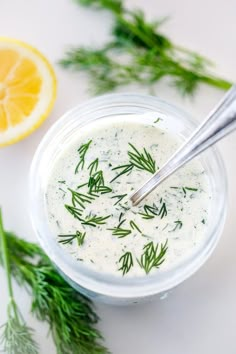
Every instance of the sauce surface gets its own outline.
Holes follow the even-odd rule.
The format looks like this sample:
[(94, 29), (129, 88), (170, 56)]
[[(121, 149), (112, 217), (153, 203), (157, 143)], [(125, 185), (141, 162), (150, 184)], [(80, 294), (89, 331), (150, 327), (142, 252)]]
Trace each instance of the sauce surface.
[(60, 244), (72, 257), (99, 272), (104, 272), (119, 276), (142, 276), (174, 267), (188, 256), (204, 237), (208, 218), (211, 195), (208, 179), (201, 163), (197, 160), (192, 161), (164, 182), (138, 206), (132, 207), (128, 196), (165, 163), (181, 144), (182, 140), (169, 132), (159, 128), (158, 119), (150, 125), (140, 123), (127, 117), (121, 116), (82, 128), (76, 140), (71, 142), (55, 161), (49, 179), (45, 198), (50, 228)]

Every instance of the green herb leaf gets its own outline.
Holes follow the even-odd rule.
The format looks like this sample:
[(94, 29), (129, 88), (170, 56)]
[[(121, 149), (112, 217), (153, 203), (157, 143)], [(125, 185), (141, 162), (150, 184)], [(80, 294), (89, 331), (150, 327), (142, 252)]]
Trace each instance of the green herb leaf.
[(4, 353), (13, 354), (38, 354), (39, 350), (38, 345), (33, 338), (33, 334), (34, 332), (31, 328), (27, 326), (20, 313), (14, 301), (9, 303), (8, 310), (8, 318), (6, 323), (2, 327), (2, 333), (0, 338), (0, 342), (3, 346)]
[(143, 219), (152, 219), (156, 216), (158, 215), (159, 211), (158, 207), (153, 203), (153, 206), (145, 205), (144, 206), (144, 210), (143, 212), (139, 212), (139, 215), (141, 215)]
[(136, 229), (138, 232), (142, 234), (142, 232), (135, 222), (132, 220), (131, 219), (130, 224), (131, 227), (134, 231)]
[(161, 121), (163, 119), (159, 117), (152, 123), (157, 123)]
[(83, 209), (85, 209), (85, 203), (91, 204), (90, 203), (96, 198), (90, 195), (80, 193), (73, 190), (69, 188), (68, 189), (72, 195), (72, 203), (75, 208), (76, 204), (77, 204)]
[(134, 166), (135, 165), (129, 164), (124, 165), (118, 166), (112, 169), (113, 170), (122, 170), (109, 182), (111, 183), (115, 181), (116, 179), (125, 174), (125, 175), (129, 175), (129, 174), (132, 170)]
[(82, 220), (82, 224), (85, 225), (96, 227), (97, 225), (101, 225), (106, 224), (105, 220), (107, 220), (112, 215), (110, 215), (103, 217), (95, 215), (91, 216), (88, 216), (84, 219)]
[(85, 6), (93, 6), (97, 8), (101, 8), (101, 9), (105, 8), (115, 13), (119, 13), (123, 11), (122, 9), (123, 9), (122, 1), (118, 0), (80, 0), (76, 0), (76, 2), (80, 3)]
[(184, 186), (185, 190), (194, 191), (198, 191), (198, 189), (196, 188), (189, 187), (185, 187)]
[(86, 234), (86, 232), (83, 233), (77, 230), (75, 234), (62, 234), (57, 236), (60, 238), (59, 243), (65, 244), (72, 243), (74, 239), (76, 239), (79, 247), (83, 245)]
[(90, 176), (88, 184), (89, 190), (89, 194), (98, 193), (104, 194), (112, 192), (112, 189), (109, 187), (105, 185), (104, 177), (103, 175), (103, 171), (101, 170), (99, 170), (92, 175)]
[(130, 158), (130, 164), (141, 170), (144, 170), (153, 174), (156, 172), (156, 165), (155, 161), (145, 148), (143, 153), (138, 151), (138, 150), (133, 144), (129, 143), (130, 148), (131, 146), (131, 151), (128, 152), (128, 154)]
[(143, 212), (139, 212), (139, 215), (141, 215), (143, 219), (152, 219), (157, 216), (160, 216), (161, 219), (167, 216), (167, 210), (166, 203), (162, 201), (162, 198), (160, 201), (160, 207), (157, 207), (155, 203), (153, 203), (153, 206), (148, 205), (144, 205), (143, 210)]
[(123, 276), (128, 273), (131, 268), (133, 265), (133, 258), (131, 252), (127, 252), (121, 256), (119, 260), (119, 263), (121, 263), (121, 267), (118, 269), (122, 271), (123, 275)]
[(2, 219), (1, 208), (0, 211), (0, 261), (4, 267), (6, 272), (7, 280), (7, 284), (9, 296), (9, 301), (7, 311), (7, 321), (1, 328), (0, 344), (3, 346), (3, 351), (8, 354), (38, 354), (39, 352), (37, 343), (33, 340), (33, 330), (27, 326), (21, 314), (20, 313), (14, 298), (12, 283), (11, 278), (11, 267), (10, 252), (8, 246), (7, 233), (4, 231)]
[(73, 216), (79, 220), (81, 220), (82, 215), (83, 211), (83, 210), (76, 208), (76, 207), (65, 204), (66, 205), (64, 205), (68, 212), (73, 215)]
[(122, 238), (128, 236), (130, 233), (131, 235), (131, 230), (120, 227), (122, 226), (122, 224), (126, 221), (124, 220), (120, 222), (118, 226), (113, 228), (109, 228), (108, 230), (112, 231), (112, 235), (115, 236), (119, 237), (117, 238)]
[(183, 225), (182, 221), (178, 220), (176, 221), (174, 221), (175, 227), (171, 230), (168, 232), (176, 231), (174, 230), (181, 229)]
[[(53, 265), (38, 245), (26, 241), (15, 236), (13, 233), (5, 232), (7, 240), (7, 244), (10, 264), (11, 273), (14, 277), (20, 286), (24, 287), (29, 291), (32, 297), (32, 314), (41, 321), (48, 323), (56, 348), (58, 354), (78, 354), (82, 353), (87, 354), (108, 354), (109, 352), (101, 343), (102, 338), (101, 334), (95, 326), (98, 320), (98, 318), (93, 309), (91, 302), (69, 285), (55, 269)], [(30, 346), (21, 347), (17, 342), (16, 345), (20, 351), (12, 350), (9, 354), (35, 354), (38, 352), (24, 350)], [(3, 264), (3, 259), (4, 251), (0, 243), (0, 264)], [(17, 340), (23, 340), (19, 336)]]
[(97, 171), (99, 162), (98, 158), (97, 158), (93, 161), (92, 161), (88, 167), (89, 172), (90, 176)]
[(137, 260), (141, 268), (143, 268), (146, 274), (147, 274), (154, 268), (159, 268), (162, 263), (164, 262), (165, 258), (164, 258), (168, 249), (167, 244), (167, 239), (165, 243), (160, 245), (160, 251), (158, 242), (155, 247), (153, 241), (150, 242), (146, 244), (143, 248), (144, 251), (139, 261), (137, 258)]
[(145, 17), (143, 12), (139, 10), (138, 11), (126, 10), (123, 1), (114, 0), (77, 0), (81, 5), (92, 6), (110, 11), (113, 16), (112, 37), (111, 41), (97, 49), (82, 47), (73, 49), (67, 52), (64, 59), (60, 61), (61, 65), (67, 68), (73, 68), (80, 71), (84, 71), (88, 74), (91, 81), (91, 87), (96, 94), (112, 90), (119, 86), (126, 85), (136, 82), (149, 87), (164, 78), (168, 78), (171, 86), (175, 86), (178, 91), (184, 95), (188, 94), (192, 95), (196, 90), (201, 82), (225, 90), (229, 89), (232, 83), (216, 76), (212, 75), (211, 70), (212, 63), (204, 57), (194, 52), (176, 45), (166, 36), (160, 31), (160, 27), (164, 21), (163, 19), (153, 22), (148, 22)]
[(112, 199), (117, 198), (117, 200), (114, 205), (114, 206), (120, 203), (123, 199), (124, 198), (128, 195), (127, 194), (123, 194), (121, 195), (116, 195), (111, 197)]
[(163, 202), (162, 204), (158, 215), (159, 215), (161, 219), (165, 217), (166, 215), (167, 217), (167, 212), (166, 203)]
[(79, 168), (83, 169), (84, 168), (85, 160), (85, 156), (88, 150), (90, 145), (92, 142), (92, 140), (89, 140), (91, 141), (87, 141), (89, 142), (85, 144), (82, 144), (78, 150), (80, 160), (79, 161), (75, 169), (75, 174), (77, 174), (79, 170)]
[(187, 191), (191, 191), (195, 192), (198, 191), (198, 188), (190, 187), (177, 187), (173, 186), (169, 188), (174, 189), (175, 189), (183, 191), (185, 198), (187, 194)]
[(119, 170), (119, 173), (110, 181), (113, 182), (119, 177), (125, 174), (125, 175), (129, 175), (133, 169), (135, 167), (139, 169), (140, 170), (144, 170), (150, 173), (155, 173), (156, 169), (156, 163), (152, 157), (147, 151), (144, 147), (143, 152), (139, 152), (138, 150), (133, 144), (129, 143), (129, 145), (131, 149), (132, 150), (128, 151), (129, 163), (124, 165), (118, 166), (117, 166), (111, 170)]

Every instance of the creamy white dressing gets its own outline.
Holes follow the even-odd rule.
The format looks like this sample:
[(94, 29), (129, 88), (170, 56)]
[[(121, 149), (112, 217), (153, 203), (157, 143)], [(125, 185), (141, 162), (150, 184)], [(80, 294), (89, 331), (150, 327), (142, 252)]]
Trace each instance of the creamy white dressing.
[[(204, 236), (207, 223), (211, 197), (209, 183), (202, 164), (197, 160), (192, 161), (164, 182), (138, 206), (132, 207), (128, 196), (147, 179), (152, 175), (148, 171), (138, 170), (135, 166), (128, 175), (124, 174), (113, 182), (109, 182), (119, 173), (111, 168), (130, 163), (128, 153), (131, 149), (129, 143), (133, 144), (141, 153), (146, 149), (156, 162), (156, 166), (160, 168), (182, 143), (180, 137), (173, 136), (170, 132), (160, 129), (158, 122), (149, 125), (141, 123), (124, 116), (120, 116), (89, 125), (80, 130), (76, 139), (72, 141), (54, 162), (48, 183), (45, 201), (48, 213), (48, 219), (51, 230), (59, 242), (62, 239), (58, 235), (65, 235), (74, 234), (78, 231), (86, 233), (83, 244), (79, 246), (76, 239), (69, 243), (60, 245), (76, 260), (97, 271), (122, 276), (120, 257), (129, 251), (132, 255), (133, 264), (125, 276), (146, 276), (145, 272), (139, 263), (145, 245), (153, 240), (154, 246), (164, 244), (168, 239), (168, 246), (163, 262), (159, 268), (152, 268), (151, 273), (168, 269), (174, 267), (192, 253), (194, 248), (200, 244)], [(82, 212), (82, 219), (89, 215), (104, 216), (110, 216), (103, 225), (90, 226), (85, 225), (66, 210), (65, 205), (72, 205), (71, 193), (68, 188), (84, 194), (88, 194), (88, 186), (77, 189), (79, 185), (87, 183), (89, 179), (89, 166), (97, 157), (99, 161), (98, 169), (103, 171), (105, 185), (112, 189), (111, 193), (101, 194), (89, 203), (85, 203), (86, 208)], [(162, 217), (157, 215), (150, 219), (145, 219), (138, 213), (144, 213), (144, 205), (153, 206), (153, 202), (159, 210), (164, 202), (168, 214)], [(88, 142), (92, 140), (86, 153), (84, 167), (75, 172), (79, 159), (78, 148)], [(124, 221), (122, 227), (132, 232), (123, 238), (112, 235), (112, 231), (119, 223), (119, 219)], [(118, 199), (114, 196), (128, 194), (120, 202), (114, 205)], [(131, 227), (130, 221), (134, 222), (140, 230)]]

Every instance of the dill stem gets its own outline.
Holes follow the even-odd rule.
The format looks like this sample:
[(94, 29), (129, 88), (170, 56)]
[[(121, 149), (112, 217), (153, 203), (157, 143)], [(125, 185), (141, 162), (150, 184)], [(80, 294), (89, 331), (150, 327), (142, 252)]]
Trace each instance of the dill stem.
[[(130, 29), (133, 34), (138, 36), (147, 46), (148, 48), (152, 49), (156, 47), (159, 49), (157, 44), (156, 41), (151, 38), (147, 36), (134, 25), (119, 14), (116, 14), (117, 18), (120, 22), (122, 24)], [(219, 77), (212, 75), (200, 75), (200, 77), (201, 81), (212, 86), (214, 86), (224, 90), (228, 90), (232, 85), (232, 82), (230, 82)], [(181, 52), (188, 54), (195, 54), (195, 52), (193, 52), (185, 48), (180, 46), (174, 45), (173, 47)], [(205, 60), (211, 65), (211, 61), (202, 56), (196, 54), (200, 57)]]
[(1, 247), (2, 251), (3, 265), (5, 269), (6, 274), (7, 286), (10, 299), (9, 306), (8, 308), (10, 309), (11, 304), (14, 312), (14, 314), (16, 319), (19, 320), (18, 315), (18, 314), (14, 298), (12, 283), (11, 276), (10, 265), (8, 252), (7, 245), (6, 235), (4, 231), (2, 217), (2, 212), (0, 208), (0, 237)]
[[(138, 37), (146, 44), (148, 48), (152, 49), (156, 47), (159, 49), (157, 44), (156, 41), (151, 38), (149, 38), (146, 34), (141, 31), (134, 25), (126, 19), (122, 17), (123, 16), (119, 14), (115, 14), (120, 23), (129, 28), (129, 29), (132, 33)], [(214, 86), (221, 89), (226, 90), (230, 89), (233, 83), (216, 76), (212, 75), (200, 75), (200, 77), (201, 81), (212, 86)], [(183, 53), (190, 54), (196, 54), (196, 53), (181, 46), (175, 45), (173, 45), (173, 48)], [(212, 65), (212, 62), (204, 57), (197, 54), (199, 57), (207, 61), (208, 63)]]
[(226, 90), (230, 89), (233, 84), (233, 83), (215, 76), (203, 76), (205, 75), (201, 76), (201, 81), (212, 86), (214, 86), (221, 89)]

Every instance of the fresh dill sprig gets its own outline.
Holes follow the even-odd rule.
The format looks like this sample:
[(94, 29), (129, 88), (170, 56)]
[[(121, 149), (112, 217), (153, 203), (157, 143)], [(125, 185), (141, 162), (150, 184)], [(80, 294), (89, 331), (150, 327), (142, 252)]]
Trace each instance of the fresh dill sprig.
[[(98, 329), (95, 327), (98, 320), (97, 316), (93, 309), (91, 301), (79, 293), (65, 281), (63, 277), (57, 272), (54, 266), (39, 246), (19, 238), (12, 233), (5, 231), (7, 242), (11, 273), (14, 277), (19, 285), (25, 288), (32, 295), (32, 314), (41, 321), (48, 323), (56, 348), (58, 354), (109, 354), (109, 351), (101, 344), (102, 336)], [(0, 244), (0, 264), (3, 264), (4, 249)], [(15, 351), (10, 354), (22, 354), (27, 352), (23, 350), (19, 352)], [(26, 354), (35, 354), (33, 352)]]
[(176, 231), (177, 229), (181, 229), (183, 225), (183, 222), (179, 220), (175, 221), (174, 220), (175, 227), (171, 230), (168, 232)]
[(166, 203), (164, 202), (163, 201), (160, 209), (159, 212), (158, 216), (159, 215), (161, 219), (165, 217), (166, 215), (167, 217), (167, 212)]
[(88, 183), (89, 193), (91, 194), (95, 193), (99, 193), (104, 194), (112, 192), (112, 189), (109, 187), (105, 185), (104, 177), (103, 172), (104, 171), (100, 170), (91, 175), (90, 176)]
[(134, 231), (136, 229), (138, 232), (142, 234), (142, 232), (135, 222), (132, 220), (131, 219), (130, 224), (131, 227)]
[(139, 212), (139, 215), (141, 215), (143, 219), (152, 219), (156, 216), (158, 215), (159, 211), (158, 207), (153, 203), (153, 206), (150, 206), (146, 204), (143, 208), (144, 210), (143, 212)]
[(230, 88), (232, 83), (213, 75), (210, 71), (212, 64), (209, 60), (194, 52), (176, 45), (166, 36), (161, 33), (160, 26), (164, 23), (163, 19), (153, 22), (148, 22), (141, 10), (129, 10), (125, 9), (123, 1), (113, 0), (77, 0), (81, 5), (92, 6), (110, 11), (113, 16), (114, 22), (112, 28), (112, 40), (98, 49), (83, 47), (72, 49), (66, 53), (65, 58), (59, 62), (65, 67), (87, 72), (91, 81), (91, 87), (96, 94), (114, 89), (119, 86), (136, 82), (142, 85), (150, 86), (164, 78), (168, 78), (171, 85), (175, 87), (182, 94), (193, 94), (201, 82), (210, 85), (226, 90)]
[(106, 220), (112, 215), (110, 215), (103, 217), (95, 215), (89, 215), (84, 218), (82, 215), (83, 211), (73, 206), (67, 205), (66, 203), (65, 207), (71, 215), (72, 214), (76, 219), (80, 220), (82, 225), (86, 225), (96, 227), (97, 225), (101, 225), (106, 223), (105, 220)]
[(121, 226), (125, 223), (126, 219), (123, 219), (122, 221), (123, 213), (121, 213), (119, 217), (119, 223), (116, 227), (107, 229), (111, 231), (112, 231), (112, 235), (115, 236), (119, 237), (117, 238), (122, 238), (127, 236), (133, 232), (129, 229), (126, 229), (122, 227)]
[(0, 343), (3, 347), (2, 350), (7, 354), (39, 354), (38, 345), (33, 338), (33, 330), (27, 326), (19, 310), (14, 298), (11, 276), (11, 263), (9, 260), (10, 256), (8, 247), (7, 236), (3, 228), (1, 209), (0, 210), (0, 247), (1, 253), (0, 260), (4, 267), (6, 272), (8, 292), (9, 294), (9, 301), (7, 309), (7, 321), (4, 325), (0, 327), (1, 330)]
[(154, 268), (159, 268), (160, 265), (164, 262), (166, 253), (168, 248), (167, 244), (168, 240), (163, 244), (161, 243), (160, 248), (158, 242), (155, 246), (152, 240), (151, 242), (150, 242), (145, 245), (144, 244), (143, 251), (144, 251), (140, 259), (141, 260), (137, 259), (137, 261), (141, 268), (143, 268), (146, 274), (147, 274)]
[(71, 244), (75, 238), (77, 240), (78, 246), (82, 246), (84, 244), (84, 240), (86, 235), (86, 232), (83, 233), (77, 230), (75, 234), (61, 234), (57, 236), (60, 238), (59, 243), (66, 244)]
[[(104, 185), (105, 186), (100, 186), (97, 191), (97, 193), (105, 194), (113, 192), (111, 191), (113, 190), (109, 187)], [(93, 192), (89, 193), (92, 195)]]
[(75, 169), (75, 174), (77, 174), (79, 170), (79, 168), (83, 169), (84, 168), (85, 160), (85, 156), (88, 150), (90, 145), (92, 142), (92, 140), (91, 140), (86, 143), (81, 145), (78, 150), (79, 156), (79, 161)]
[(96, 227), (97, 225), (101, 225), (106, 224), (106, 220), (109, 218), (110, 218), (111, 215), (108, 215), (104, 217), (95, 215), (91, 216), (84, 217), (86, 218), (82, 220), (81, 220), (83, 225), (86, 225)]
[(89, 172), (90, 176), (97, 171), (99, 163), (99, 159), (97, 158), (93, 161), (92, 161), (88, 167)]
[(68, 212), (73, 215), (73, 216), (79, 220), (81, 220), (82, 216), (83, 210), (76, 208), (76, 207), (65, 204), (66, 205), (64, 205)]
[(91, 174), (88, 182), (89, 192), (90, 193), (98, 193), (101, 186), (102, 187), (103, 187), (105, 183), (104, 180), (103, 172), (104, 171), (100, 170), (98, 171), (97, 171), (93, 174)]
[(118, 226), (113, 228), (109, 228), (108, 230), (112, 231), (112, 235), (115, 236), (119, 237), (117, 238), (122, 238), (127, 236), (133, 232), (129, 229), (126, 229), (121, 227), (122, 223), (125, 221), (123, 219), (123, 222), (121, 222)]
[(165, 201), (164, 203), (161, 197), (160, 202), (160, 207), (157, 207), (157, 206), (154, 202), (152, 206), (146, 204), (143, 208), (143, 212), (139, 212), (139, 215), (141, 215), (143, 219), (152, 219), (157, 216), (160, 216), (161, 219), (167, 216), (167, 209)]
[(115, 170), (119, 170), (119, 173), (109, 182), (111, 183), (113, 182), (118, 178), (124, 174), (128, 176), (134, 167), (134, 165), (132, 164), (127, 164), (125, 165), (118, 166), (112, 169), (112, 170), (117, 171)]
[(127, 194), (123, 194), (121, 195), (116, 195), (111, 197), (111, 199), (117, 198), (117, 200), (114, 205), (114, 206), (120, 203), (123, 199), (124, 198), (128, 195)]
[(2, 333), (0, 339), (0, 343), (3, 347), (4, 353), (9, 354), (38, 354), (39, 352), (38, 345), (33, 338), (33, 334), (34, 332), (31, 328), (27, 326), (14, 300), (11, 300), (9, 304), (7, 309), (8, 317), (7, 321), (1, 328)]
[(125, 174), (125, 175), (129, 175), (133, 169), (135, 167), (140, 170), (144, 170), (150, 173), (155, 173), (156, 169), (156, 163), (152, 156), (147, 151), (145, 147), (142, 152), (138, 151), (138, 150), (133, 144), (129, 143), (129, 145), (131, 149), (128, 151), (129, 163), (124, 165), (118, 166), (117, 166), (111, 170), (116, 171), (118, 170), (120, 172), (109, 182), (114, 182), (117, 178)]
[(130, 252), (126, 252), (120, 257), (119, 262), (120, 264), (121, 262), (121, 268), (120, 266), (119, 271), (122, 271), (123, 276), (128, 273), (131, 268), (133, 265), (133, 260), (132, 253)]
[(95, 198), (93, 196), (85, 194), (80, 193), (69, 188), (67, 189), (71, 192), (72, 198), (72, 203), (75, 208), (76, 204), (77, 204), (83, 209), (85, 209), (85, 203), (89, 203), (90, 204)]
[(143, 153), (138, 151), (138, 150), (133, 144), (129, 143), (130, 148), (131, 146), (131, 151), (128, 151), (128, 155), (130, 158), (130, 164), (141, 170), (144, 170), (150, 173), (154, 174), (156, 171), (156, 163), (155, 161), (145, 148), (143, 149), (144, 151)]

